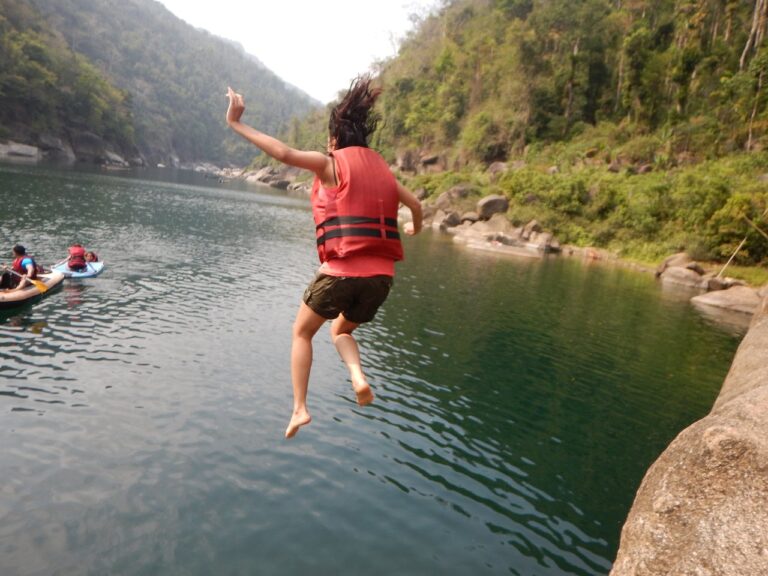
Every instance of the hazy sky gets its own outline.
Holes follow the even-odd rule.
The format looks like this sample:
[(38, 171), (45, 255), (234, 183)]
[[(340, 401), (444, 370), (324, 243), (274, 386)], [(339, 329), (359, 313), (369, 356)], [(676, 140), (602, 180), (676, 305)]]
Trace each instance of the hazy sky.
[[(397, 43), (412, 26), (410, 17), (414, 14), (425, 15), (437, 0), (274, 0), (263, 2), (248, 0), (159, 0), (175, 15), (193, 26), (207, 30), (213, 34), (239, 42), (247, 52), (255, 56), (281, 78), (324, 103), (334, 100), (339, 90), (345, 90), (354, 77), (369, 70), (373, 62), (396, 54)], [(233, 88), (237, 89), (237, 79), (232, 79)]]

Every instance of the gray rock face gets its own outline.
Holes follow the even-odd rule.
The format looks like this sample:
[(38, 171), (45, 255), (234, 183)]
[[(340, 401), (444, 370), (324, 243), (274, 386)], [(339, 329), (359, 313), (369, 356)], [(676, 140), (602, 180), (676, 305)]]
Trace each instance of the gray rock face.
[(753, 314), (761, 300), (756, 289), (745, 286), (734, 286), (727, 289), (713, 291), (693, 297), (691, 300), (695, 305), (703, 305), (729, 309), (747, 314)]
[(476, 210), (481, 220), (487, 220), (496, 213), (506, 213), (509, 207), (509, 201), (505, 196), (499, 195), (489, 195), (478, 201)]
[(685, 267), (694, 260), (685, 252), (680, 252), (667, 257), (657, 269), (656, 272), (656, 277), (660, 276), (667, 268), (675, 266)]
[(698, 288), (702, 288), (702, 276), (695, 270), (681, 266), (671, 266), (666, 268), (660, 277), (663, 282)]
[(711, 413), (682, 432), (651, 467), (643, 480), (622, 531), (620, 547), (610, 576), (699, 575), (720, 576), (768, 575), (768, 415), (768, 298), (759, 304), (751, 325), (738, 350), (719, 396)]
[(455, 203), (465, 198), (467, 198), (472, 191), (472, 186), (459, 184), (444, 192), (436, 199), (434, 205), (436, 209), (449, 210), (453, 209)]
[(18, 158), (22, 159), (37, 160), (40, 155), (40, 151), (37, 147), (16, 142), (10, 141), (4, 144), (0, 143), (0, 157)]

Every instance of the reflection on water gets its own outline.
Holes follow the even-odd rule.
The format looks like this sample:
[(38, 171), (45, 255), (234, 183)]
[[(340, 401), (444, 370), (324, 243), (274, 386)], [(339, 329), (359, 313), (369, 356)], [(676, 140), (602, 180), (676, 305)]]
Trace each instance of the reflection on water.
[(20, 207), (0, 222), (4, 244), (23, 240), (46, 264), (59, 260), (74, 240), (96, 249), (108, 264), (101, 277), (71, 282), (36, 305), (0, 312), (0, 470), (0, 574), (220, 574), (317, 572), (339, 574), (607, 574), (616, 551), (620, 529), (645, 469), (678, 432), (710, 409), (740, 338), (696, 315), (686, 300), (665, 297), (652, 277), (617, 269), (589, 268), (568, 260), (519, 261), (468, 252), (431, 233), (407, 240), (407, 260), (399, 265), (395, 288), (377, 321), (360, 329), (363, 357), (378, 399), (374, 405), (360, 410), (326, 331), (317, 336), (309, 401), (314, 420), (290, 443), (281, 439), (291, 406), (288, 361), (291, 325), (301, 295), (316, 266), (307, 200), (258, 189), (221, 188), (188, 174), (173, 182), (15, 167), (0, 169), (3, 203)]

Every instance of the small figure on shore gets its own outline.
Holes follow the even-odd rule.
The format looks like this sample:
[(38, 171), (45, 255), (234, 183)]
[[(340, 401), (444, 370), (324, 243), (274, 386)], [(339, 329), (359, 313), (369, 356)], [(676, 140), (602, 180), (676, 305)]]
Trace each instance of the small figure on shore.
[(385, 160), (368, 146), (368, 137), (375, 131), (378, 118), (371, 110), (382, 89), (372, 87), (371, 77), (364, 76), (356, 79), (342, 100), (331, 111), (328, 127), (327, 153), (298, 150), (241, 122), (245, 106), (241, 95), (228, 88), (229, 105), (226, 116), (228, 125), (237, 133), (280, 162), (314, 172), (311, 200), (316, 228), (318, 254), (321, 264), (317, 274), (306, 290), (294, 323), (291, 354), (291, 374), (294, 400), (292, 416), (284, 435), (289, 439), (311, 420), (306, 402), (313, 351), (311, 340), (325, 322), (331, 320), (331, 338), (342, 360), (346, 364), (359, 406), (370, 404), (375, 398), (362, 368), (359, 349), (353, 333), (360, 324), (371, 321), (387, 297), (393, 282), (395, 263), (403, 257), (397, 225), (399, 203), (410, 209), (413, 221), (404, 224), (404, 233), (411, 235), (418, 233), (422, 226), (422, 211), (420, 201), (396, 180)]
[(12, 255), (14, 259), (9, 270), (4, 264), (2, 276), (0, 274), (0, 289), (20, 290), (31, 284), (30, 280), (36, 280), (38, 273), (42, 272), (42, 268), (37, 264), (32, 256), (28, 255), (26, 250), (23, 245), (18, 244), (12, 247)]

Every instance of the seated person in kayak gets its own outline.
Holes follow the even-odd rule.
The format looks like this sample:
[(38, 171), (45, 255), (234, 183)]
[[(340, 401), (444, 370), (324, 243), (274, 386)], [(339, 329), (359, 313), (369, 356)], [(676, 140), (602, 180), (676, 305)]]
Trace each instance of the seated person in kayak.
[(42, 272), (42, 268), (37, 264), (32, 256), (28, 255), (24, 246), (17, 244), (12, 249), (12, 254), (14, 259), (10, 271), (3, 265), (4, 271), (0, 279), (0, 289), (22, 289), (31, 284), (30, 280), (36, 280), (38, 273)]
[(96, 253), (92, 251), (89, 251), (85, 252), (85, 261), (88, 263), (94, 262), (98, 262), (100, 260), (99, 259)]
[(70, 270), (77, 272), (83, 271), (87, 269), (86, 250), (81, 244), (74, 244), (68, 248), (68, 256), (66, 261)]

